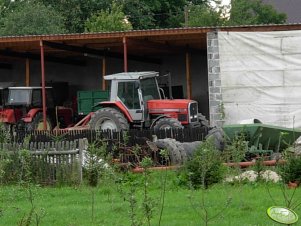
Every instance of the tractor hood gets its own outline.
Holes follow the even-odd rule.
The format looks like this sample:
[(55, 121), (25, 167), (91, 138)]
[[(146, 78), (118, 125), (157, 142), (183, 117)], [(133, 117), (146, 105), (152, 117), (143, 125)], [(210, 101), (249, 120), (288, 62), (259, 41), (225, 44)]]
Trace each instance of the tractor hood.
[(149, 113), (165, 113), (169, 112), (180, 113), (186, 113), (188, 112), (188, 108), (190, 103), (194, 103), (196, 101), (184, 99), (175, 99), (171, 100), (165, 99), (163, 100), (151, 100), (147, 101), (147, 105), (148, 107)]

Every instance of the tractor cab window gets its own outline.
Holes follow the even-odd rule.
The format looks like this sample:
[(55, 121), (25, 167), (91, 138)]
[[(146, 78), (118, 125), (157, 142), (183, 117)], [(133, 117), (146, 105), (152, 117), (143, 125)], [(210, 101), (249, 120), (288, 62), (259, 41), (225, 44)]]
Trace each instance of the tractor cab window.
[[(42, 89), (34, 89), (32, 93), (32, 105), (35, 107), (42, 107)], [(46, 89), (46, 106), (49, 108), (53, 108), (54, 104), (53, 100), (52, 95), (51, 89)]]
[(147, 79), (142, 79), (140, 80), (141, 88), (142, 93), (144, 101), (145, 102), (149, 100), (156, 99), (160, 99), (160, 96), (156, 80), (155, 78), (145, 78)]
[(46, 89), (46, 103), (47, 107), (52, 108), (54, 108), (54, 104), (55, 106), (54, 102), (53, 91), (52, 89)]
[(29, 104), (30, 102), (30, 91), (25, 89), (11, 89), (9, 92), (8, 104)]
[(125, 105), (128, 109), (140, 109), (139, 98), (138, 94), (138, 90), (136, 87), (135, 82), (119, 82), (118, 85), (118, 92), (117, 94), (120, 99)]
[(32, 93), (32, 106), (37, 107), (41, 107), (42, 105), (42, 94), (41, 96), (42, 90), (40, 89), (34, 89)]

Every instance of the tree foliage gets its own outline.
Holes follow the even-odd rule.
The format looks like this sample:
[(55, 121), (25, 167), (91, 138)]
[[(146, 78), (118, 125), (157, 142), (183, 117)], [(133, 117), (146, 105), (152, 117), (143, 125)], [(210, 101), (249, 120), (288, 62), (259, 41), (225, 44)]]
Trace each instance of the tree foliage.
[(103, 10), (102, 10), (98, 13), (92, 15), (90, 19), (87, 20), (85, 24), (86, 30), (87, 31), (91, 32), (108, 31), (120, 31), (129, 30), (133, 29), (131, 24), (127, 19), (125, 15), (122, 10), (122, 5), (118, 5), (115, 3), (113, 3), (111, 9)]
[(222, 16), (224, 8), (219, 8), (215, 9), (210, 6), (211, 5), (204, 4), (202, 5), (193, 5), (188, 8), (189, 16), (187, 25), (191, 27), (202, 26), (220, 26), (226, 23), (227, 19), (226, 18)]
[(184, 0), (156, 0), (152, 1), (142, 0), (125, 0), (125, 6), (124, 11), (133, 25), (134, 29), (147, 29), (162, 28), (181, 27), (184, 21), (184, 9), (187, 5), (202, 4), (205, 2), (208, 2), (208, 0), (196, 0), (192, 1)]
[(273, 24), (280, 24), (286, 22), (286, 14), (282, 13), (278, 13), (271, 5), (264, 4), (261, 0), (231, 0), (231, 7), (219, 4), (217, 0), (214, 8), (212, 4), (192, 5), (189, 8), (189, 19), (188, 26), (207, 26), (240, 25)]
[[(232, 0), (231, 9), (221, 5), (219, 0), (122, 0), (33, 0), (0, 0), (0, 35), (41, 34), (66, 32), (67, 33), (81, 33), (85, 31), (110, 31), (134, 29), (144, 29), (173, 28), (185, 26), (212, 26), (235, 25), (262, 24), (276, 24), (285, 23), (286, 19), (286, 15), (282, 13), (278, 13), (271, 5), (266, 5), (260, 0)], [(185, 21), (185, 9), (188, 9), (188, 21)], [(124, 18), (128, 19), (129, 23), (124, 23)]]
[(5, 12), (2, 11), (4, 15), (0, 20), (1, 27), (0, 28), (0, 35), (27, 35), (50, 34), (65, 33), (66, 31), (63, 25), (63, 17), (50, 7), (46, 7), (46, 6), (38, 2), (32, 1), (27, 1), (21, 2), (16, 3), (5, 8)]
[(68, 31), (68, 33), (80, 33), (84, 32), (85, 28), (85, 21), (92, 16), (91, 15), (96, 13), (101, 10), (107, 9), (111, 4), (112, 0), (101, 0), (103, 1), (95, 0), (36, 0), (41, 2), (47, 6), (51, 6), (59, 13), (64, 17), (64, 24)]
[(285, 23), (287, 18), (286, 14), (282, 13), (279, 13), (270, 5), (263, 4), (262, 0), (232, 0), (231, 16), (230, 17), (229, 24), (232, 25), (238, 25), (261, 24), (278, 24)]

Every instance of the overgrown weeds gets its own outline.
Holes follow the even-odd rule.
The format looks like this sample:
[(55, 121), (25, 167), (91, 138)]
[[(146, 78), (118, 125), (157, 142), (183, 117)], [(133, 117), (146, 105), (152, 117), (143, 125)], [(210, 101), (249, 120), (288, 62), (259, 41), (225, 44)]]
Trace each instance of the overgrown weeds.
[(199, 188), (203, 188), (207, 189), (209, 186), (222, 181), (225, 172), (225, 168), (222, 163), (222, 157), (220, 151), (218, 151), (212, 143), (208, 141), (205, 141), (198, 147), (194, 154), (192, 159), (187, 161), (184, 165), (180, 171), (179, 175), (180, 179), (180, 183), (188, 187), (192, 186), (194, 189)]
[(84, 168), (86, 173), (88, 184), (91, 188), (91, 216), (92, 222), (94, 222), (95, 208), (95, 189), (98, 185), (100, 181), (102, 174), (104, 174), (105, 170), (109, 167), (108, 162), (111, 158), (111, 157), (108, 152), (107, 147), (107, 143), (101, 140), (99, 140), (96, 142), (90, 143), (85, 153)]

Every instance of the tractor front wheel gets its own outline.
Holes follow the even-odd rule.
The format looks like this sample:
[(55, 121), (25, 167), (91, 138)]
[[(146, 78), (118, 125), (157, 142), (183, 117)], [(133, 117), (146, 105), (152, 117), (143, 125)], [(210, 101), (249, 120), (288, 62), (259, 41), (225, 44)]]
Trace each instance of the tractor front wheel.
[(178, 120), (174, 118), (160, 118), (155, 124), (153, 128), (154, 128), (154, 131), (157, 131), (167, 129), (182, 129), (184, 128)]
[(113, 108), (106, 107), (99, 110), (95, 112), (91, 119), (89, 123), (90, 129), (95, 130), (114, 130), (118, 131), (125, 130), (129, 130), (129, 124), (127, 120), (123, 114), (119, 111)]
[[(44, 130), (43, 123), (43, 116), (42, 112), (38, 112), (34, 117), (30, 123), (26, 123), (26, 130), (29, 131), (40, 130)], [(50, 131), (51, 129), (52, 131), (52, 124), (50, 119), (47, 115), (46, 120), (46, 130)]]

